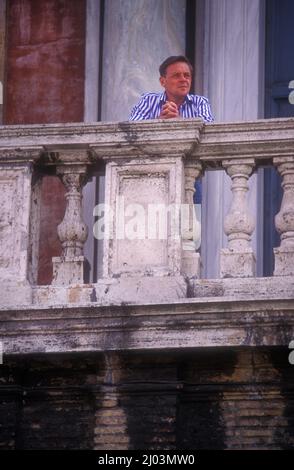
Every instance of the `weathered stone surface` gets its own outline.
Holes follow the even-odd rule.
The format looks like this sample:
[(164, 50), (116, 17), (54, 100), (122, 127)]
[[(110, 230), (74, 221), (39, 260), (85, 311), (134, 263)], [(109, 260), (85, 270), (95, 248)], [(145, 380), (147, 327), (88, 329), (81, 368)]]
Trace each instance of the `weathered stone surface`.
[[(150, 203), (171, 204), (191, 203), (193, 177), (199, 175), (203, 168), (211, 167), (213, 160), (216, 167), (224, 164), (233, 178), (234, 205), (227, 228), (230, 246), (223, 253), (223, 266), (222, 275), (232, 277), (254, 275), (254, 259), (249, 243), (252, 227), (248, 217), (244, 196), (247, 189), (247, 180), (255, 164), (269, 164), (273, 157), (276, 164), (285, 175), (285, 208), (291, 195), (291, 160), (293, 141), (293, 118), (248, 123), (220, 124), (205, 125), (197, 120), (173, 120), (169, 122), (155, 121), (132, 123), (71, 124), (59, 125), (1, 127), (0, 132), (0, 160), (7, 170), (36, 163), (45, 172), (52, 171), (52, 167), (72, 178), (67, 190), (68, 208), (66, 230), (60, 231), (65, 253), (58, 261), (62, 275), (58, 283), (64, 285), (55, 299), (50, 288), (39, 292), (34, 288), (33, 303), (40, 299), (44, 307), (46, 299), (54, 304), (64, 304), (71, 300), (65, 285), (71, 282), (74, 286), (82, 281), (82, 261), (77, 264), (76, 271), (69, 266), (66, 257), (67, 251), (73, 248), (75, 255), (82, 256), (83, 237), (80, 228), (84, 227), (81, 218), (79, 187), (80, 183), (79, 169), (83, 167), (83, 174), (90, 172), (90, 167), (102, 158), (107, 163), (107, 201), (117, 216), (117, 199), (122, 196), (128, 204), (140, 203), (143, 208)], [(191, 241), (184, 232), (182, 240), (171, 237), (169, 232), (166, 240), (146, 240), (120, 239), (116, 237), (118, 227), (110, 220), (109, 230), (115, 238), (105, 241), (104, 278), (91, 289), (86, 288), (86, 294), (76, 295), (76, 302), (94, 300), (99, 305), (104, 304), (166, 302), (190, 296), (193, 291), (188, 278), (198, 277), (201, 261), (199, 255), (193, 251), (188, 256), (184, 249)], [(16, 274), (24, 279), (36, 283), (37, 251), (32, 245), (37, 239), (36, 234), (30, 233), (29, 255), (25, 255), (31, 266)], [(287, 244), (287, 253), (292, 242), (291, 227), (288, 220), (279, 250), (283, 268), (280, 274), (287, 276), (291, 275), (292, 257), (281, 254)], [(11, 202), (2, 202), (3, 219), (9, 229), (7, 208)], [(16, 302), (7, 289), (2, 305), (12, 305)], [(28, 303), (31, 296), (29, 292), (17, 301), (17, 305)], [(31, 224), (31, 231), (38, 230), (38, 217), (32, 210), (32, 220), (36, 220), (36, 225)], [(9, 246), (10, 238), (3, 228), (3, 235)], [(9, 250), (5, 250), (3, 262), (7, 264), (6, 256)], [(29, 202), (30, 184), (27, 183), (27, 194)], [(29, 217), (31, 212), (26, 210), (21, 213)], [(33, 198), (38, 196), (33, 190)], [(278, 147), (281, 156), (277, 157)]]
[(161, 302), (171, 302), (186, 298), (187, 294), (187, 285), (182, 276), (139, 276), (132, 277), (122, 277), (110, 281), (104, 280), (95, 285), (96, 298), (102, 305), (123, 304), (135, 304)]
[(294, 255), (293, 248), (291, 247), (281, 247), (277, 248), (274, 248), (275, 262), (275, 268), (274, 275), (279, 276), (294, 276)]
[(84, 268), (85, 260), (84, 256), (63, 256), (59, 257), (52, 257), (53, 269), (53, 276), (52, 285), (63, 285), (67, 286), (71, 284), (82, 284), (84, 279)]
[[(179, 275), (181, 268), (181, 241), (179, 231), (179, 224), (168, 223), (167, 207), (173, 208), (183, 202), (182, 195), (183, 167), (181, 155), (177, 158), (154, 159), (134, 159), (130, 162), (119, 162), (108, 163), (106, 169), (106, 192), (105, 205), (113, 212), (106, 222), (104, 246), (104, 277), (113, 277), (125, 274), (154, 276), (159, 275)], [(163, 228), (159, 221), (159, 217), (163, 218)], [(164, 210), (162, 216), (160, 209)]]
[(30, 224), (31, 202), (31, 184), (33, 168), (33, 163), (39, 156), (40, 152), (40, 148), (36, 147), (26, 148), (0, 149), (0, 190), (1, 194), (0, 201), (0, 283), (1, 301), (2, 305), (14, 305), (17, 298), (17, 302), (25, 304), (31, 304), (32, 300), (32, 295), (31, 288), (28, 281), (29, 273), (28, 269), (30, 253)]
[(86, 304), (96, 299), (96, 292), (95, 288), (91, 285), (86, 285), (80, 284), (78, 285), (70, 285), (65, 287), (57, 286), (40, 286), (32, 290), (33, 300), (33, 304), (38, 305), (56, 305), (79, 304)]
[(230, 248), (222, 248), (220, 255), (221, 259), (220, 272), (220, 277), (226, 278), (249, 277), (253, 277), (256, 273), (256, 261), (255, 254), (253, 253), (251, 248), (246, 248), (242, 250), (238, 250)]
[(284, 192), (280, 212), (276, 215), (275, 220), (276, 229), (281, 234), (281, 243), (280, 247), (274, 249), (275, 257), (275, 266), (274, 275), (281, 276), (294, 276), (294, 167), (293, 156), (289, 157), (274, 158), (274, 163), (277, 167), (283, 179), (282, 185)]
[(254, 121), (244, 121), (240, 122), (211, 124), (205, 126), (205, 132), (201, 139), (201, 145), (194, 148), (193, 155), (200, 159), (205, 168), (213, 168), (220, 167), (224, 159), (238, 160), (244, 156), (255, 159), (256, 166), (276, 157), (289, 156), (293, 155), (293, 118), (287, 118), (285, 119), (261, 119)]
[[(130, 203), (140, 201), (144, 207), (149, 202), (164, 203), (190, 202), (191, 175), (190, 169), (200, 172), (199, 159), (204, 168), (211, 165), (213, 155), (216, 166), (224, 162), (227, 167), (233, 169), (232, 178), (237, 180), (234, 191), (246, 191), (246, 179), (251, 171), (254, 158), (257, 164), (269, 162), (279, 147), (283, 161), (276, 158), (275, 163), (287, 171), (287, 188), (290, 184), (288, 167), (291, 162), (293, 139), (293, 118), (247, 123), (205, 125), (197, 120), (173, 120), (169, 122), (114, 123), (91, 125), (58, 125), (1, 127), (0, 132), (0, 160), (6, 171), (13, 172), (14, 178), (21, 165), (28, 168), (36, 161), (45, 170), (54, 167), (60, 172), (64, 166), (74, 175), (74, 168), (88, 167), (101, 158), (107, 161), (107, 197), (111, 207), (115, 209), (118, 196), (122, 196)], [(190, 296), (210, 297), (221, 294), (221, 305), (225, 298), (242, 299), (249, 302), (262, 298), (289, 299), (293, 290), (291, 276), (283, 283), (277, 275), (275, 281), (263, 279), (252, 279), (252, 284), (225, 278), (221, 284), (216, 281), (184, 281), (183, 273), (187, 276), (181, 242), (177, 240), (152, 240), (143, 246), (135, 240), (117, 240), (113, 242), (106, 241), (105, 266), (105, 278), (90, 286), (83, 286), (81, 270), (72, 280), (73, 286), (55, 287), (33, 288), (32, 304), (46, 306), (86, 303), (89, 307), (130, 303), (144, 303), (169, 302)], [(250, 230), (237, 221), (232, 234), (239, 233), (240, 237), (237, 248), (233, 239), (234, 258), (229, 271), (231, 276), (238, 276), (242, 258), (249, 248), (243, 235), (250, 238)], [(31, 303), (30, 288), (23, 298), (12, 297), (13, 290), (3, 288), (2, 305), (8, 307)], [(1, 205), (5, 224), (1, 236), (9, 248), (10, 236), (4, 231), (9, 229), (11, 197), (7, 197)], [(30, 196), (30, 181), (29, 176), (16, 192), (20, 198), (26, 190), (27, 207), (22, 205), (22, 217), (26, 216), (27, 232), (28, 227)], [(80, 205), (76, 206), (76, 196), (72, 192), (73, 215), (69, 221), (75, 232), (75, 219), (79, 225)], [(17, 278), (27, 282), (27, 260), (19, 271), (13, 271)], [(251, 258), (243, 263), (243, 275), (253, 270)], [(2, 253), (3, 262), (10, 269), (12, 258), (6, 257), (11, 248)], [(237, 206), (241, 216), (246, 219), (246, 208), (244, 202)], [(191, 259), (188, 263), (191, 277), (195, 276)], [(71, 270), (63, 263), (63, 269), (68, 270), (67, 276), (70, 280)], [(287, 240), (282, 242), (288, 246), (292, 237), (287, 235)], [(28, 243), (23, 252), (28, 261)], [(291, 263), (291, 256), (283, 260), (283, 264)], [(18, 249), (17, 243), (12, 250), (15, 257)], [(15, 192), (9, 177), (10, 193)], [(22, 260), (21, 255), (17, 255), (17, 264)], [(17, 225), (16, 232), (25, 232)], [(237, 252), (241, 242), (242, 253)], [(111, 230), (115, 232), (116, 226), (112, 225)], [(291, 290), (286, 293), (285, 285)], [(42, 158), (38, 157), (43, 148)], [(291, 273), (289, 265), (286, 272)], [(18, 223), (15, 217), (13, 223)]]
[[(131, 157), (143, 155), (153, 158), (162, 155), (166, 155), (168, 148), (168, 155), (189, 154), (194, 148), (205, 125), (201, 119), (186, 119), (184, 120), (170, 120), (166, 122), (159, 120), (132, 122), (86, 124), (82, 123), (53, 124), (22, 126), (3, 126), (0, 130), (0, 137), (1, 147), (31, 146), (32, 142), (36, 145), (43, 145), (49, 152), (61, 149), (90, 149), (95, 158), (99, 158)], [(85, 163), (81, 158), (75, 162)], [(54, 160), (48, 163), (54, 164), (59, 162)]]
[(182, 242), (182, 273), (186, 276), (200, 278), (200, 272), (201, 264), (200, 253), (196, 253), (196, 250), (201, 246), (201, 225), (197, 218), (193, 198), (195, 190), (195, 181), (201, 174), (201, 165), (197, 162), (189, 160), (184, 161), (185, 167), (185, 197), (184, 201), (188, 207), (188, 223), (184, 230), (181, 230)]
[(16, 279), (14, 280), (1, 280), (0, 284), (1, 304), (8, 308), (14, 308), (16, 303), (16, 302), (23, 305), (32, 305), (33, 301), (33, 295), (32, 288), (28, 281), (19, 281)]
[[(291, 300), (294, 296), (294, 280), (290, 277), (286, 277), (244, 279), (232, 278), (216, 280), (191, 279), (186, 282), (180, 277), (169, 278), (157, 277), (141, 277), (140, 279), (132, 278), (122, 278), (107, 280), (100, 280), (97, 284), (61, 286), (41, 286), (33, 288), (30, 301), (35, 307), (39, 306), (46, 307), (75, 304), (94, 306), (100, 305), (142, 304), (144, 299), (148, 303), (155, 303), (154, 292), (156, 287), (161, 302), (169, 302), (182, 299), (186, 297), (193, 298), (213, 298), (222, 299), (251, 301), (255, 299), (287, 299)], [(3, 295), (2, 300), (2, 308), (15, 305), (21, 307), (23, 298), (15, 299), (12, 285), (11, 298), (15, 301), (7, 303)]]
[(290, 277), (277, 277), (273, 278), (269, 277), (263, 278), (242, 279), (234, 278), (213, 280), (208, 280), (204, 279), (200, 280), (189, 280), (189, 296), (198, 298), (209, 297), (225, 297), (238, 300), (239, 299), (247, 300), (260, 299), (288, 299), (290, 300), (294, 298), (294, 278), (289, 276)]
[(1, 300), (2, 305), (10, 305), (15, 304), (16, 292), (18, 293), (18, 302), (26, 304), (31, 302), (31, 289), (28, 282), (28, 267), (30, 227), (29, 222), (31, 198), (31, 179), (32, 167), (30, 163), (16, 165), (6, 164), (0, 164), (0, 190), (1, 194), (0, 203), (0, 267)]
[(182, 349), (199, 347), (282, 346), (287, 346), (294, 337), (294, 298), (288, 299), (270, 298), (264, 299), (250, 296), (252, 300), (238, 300), (234, 297), (214, 298), (208, 297), (164, 304), (99, 306), (94, 302), (86, 306), (72, 305), (73, 306), (23, 308), (2, 310), (0, 315), (1, 331), (0, 339), (3, 343), (4, 359), (6, 354), (46, 353), (53, 352), (71, 352), (121, 350)]
[[(62, 165), (58, 166), (57, 171), (61, 178), (66, 189), (65, 193), (66, 207), (64, 218), (57, 228), (58, 234), (62, 247), (62, 253), (61, 257), (53, 258), (53, 279), (52, 284), (61, 285), (65, 285), (79, 283), (83, 283), (84, 279), (84, 264), (85, 260), (83, 256), (83, 247), (88, 235), (88, 230), (82, 218), (82, 185), (85, 178), (86, 170), (86, 166), (82, 165), (72, 165)], [(76, 154), (71, 155), (71, 160)]]
[(221, 249), (220, 277), (246, 277), (255, 276), (256, 272), (255, 265), (255, 257), (252, 249), (250, 245), (251, 237), (255, 224), (251, 215), (248, 211), (246, 196), (248, 190), (248, 186), (247, 182), (252, 172), (255, 165), (254, 159), (240, 160), (224, 160), (222, 164), (232, 180), (232, 201), (230, 211), (226, 216), (224, 222), (224, 230), (228, 238), (228, 248)]

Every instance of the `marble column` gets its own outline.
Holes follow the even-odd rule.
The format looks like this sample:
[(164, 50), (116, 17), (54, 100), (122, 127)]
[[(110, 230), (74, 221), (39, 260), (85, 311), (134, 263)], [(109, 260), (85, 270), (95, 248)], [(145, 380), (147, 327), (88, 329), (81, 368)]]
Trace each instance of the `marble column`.
[(83, 247), (88, 235), (88, 229), (82, 218), (82, 189), (87, 170), (86, 165), (62, 165), (57, 167), (56, 173), (61, 179), (65, 187), (66, 208), (64, 218), (57, 228), (58, 236), (62, 246), (62, 256), (52, 258), (53, 266), (53, 285), (66, 285), (79, 283), (83, 283), (84, 277), (84, 265), (85, 259), (83, 255)]
[(101, 4), (100, 0), (87, 0), (86, 11), (86, 36), (85, 59), (85, 78), (84, 101), (84, 122), (94, 122), (98, 120), (99, 98), (99, 59), (101, 50), (100, 37), (100, 22)]
[(31, 231), (30, 220), (32, 201), (31, 195), (32, 178), (34, 162), (40, 158), (41, 147), (26, 147), (15, 149), (1, 149), (0, 156), (0, 276), (0, 283), (1, 301), (3, 306), (15, 305), (16, 299), (19, 305), (31, 304), (32, 300), (32, 292), (29, 280), (29, 275), (31, 260)]
[[(84, 122), (95, 122), (99, 120), (99, 77), (100, 57), (102, 53), (102, 46), (100, 43), (100, 24), (101, 4), (100, 0), (87, 0), (86, 15), (86, 35), (85, 68), (84, 109)], [(95, 282), (97, 274), (101, 277), (102, 271), (102, 245), (93, 237), (92, 230), (94, 223), (93, 210), (98, 201), (103, 202), (103, 198), (98, 198), (99, 194), (104, 188), (104, 176), (95, 174), (88, 181), (83, 190), (83, 217), (89, 229), (89, 234), (84, 246), (84, 254), (87, 260), (85, 279), (91, 282)]]
[(283, 197), (279, 213), (275, 217), (275, 226), (281, 237), (281, 243), (278, 248), (274, 248), (275, 260), (275, 267), (274, 276), (294, 276), (294, 167), (293, 156), (287, 156), (285, 157), (278, 157), (274, 158), (274, 163), (282, 177)]
[[(198, 71), (203, 77), (203, 94), (209, 97), (216, 122), (252, 120), (263, 117), (263, 95), (264, 85), (263, 74), (264, 52), (264, 4), (263, 0), (205, 0), (202, 8), (204, 19), (203, 45), (204, 49), (203, 64), (203, 72)], [(227, 242), (223, 227), (223, 222), (231, 204), (230, 179), (224, 172), (206, 172), (203, 185), (203, 231), (202, 258), (203, 264), (206, 268), (203, 277), (219, 277), (219, 255), (221, 248), (227, 246)], [(262, 223), (259, 217), (262, 213), (261, 200), (262, 179), (260, 174), (250, 177), (248, 201), (250, 212), (256, 220), (259, 213), (258, 224), (253, 239), (253, 250), (259, 254), (259, 262), (256, 270), (260, 272), (262, 250), (260, 250)], [(198, 78), (195, 83), (202, 83)]]
[(187, 276), (200, 278), (200, 272), (201, 262), (200, 255), (197, 251), (201, 242), (201, 224), (197, 217), (196, 208), (193, 201), (193, 197), (195, 190), (195, 180), (199, 178), (202, 172), (202, 168), (200, 162), (186, 160), (184, 164), (185, 168), (185, 203), (188, 207), (188, 223), (185, 228), (184, 232), (182, 232), (182, 272)]

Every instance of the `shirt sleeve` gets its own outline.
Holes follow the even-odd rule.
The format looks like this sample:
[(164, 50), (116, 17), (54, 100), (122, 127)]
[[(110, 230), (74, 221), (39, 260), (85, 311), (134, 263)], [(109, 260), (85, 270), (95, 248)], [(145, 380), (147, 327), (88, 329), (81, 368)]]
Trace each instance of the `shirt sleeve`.
[(148, 97), (146, 95), (142, 95), (141, 98), (137, 104), (132, 108), (129, 119), (131, 121), (135, 121), (151, 119), (151, 112), (150, 105), (148, 101)]
[(210, 104), (208, 99), (204, 97), (202, 97), (202, 99), (199, 105), (198, 112), (199, 112), (199, 116), (203, 118), (204, 121), (209, 122), (213, 122), (214, 120), (214, 119), (212, 115)]

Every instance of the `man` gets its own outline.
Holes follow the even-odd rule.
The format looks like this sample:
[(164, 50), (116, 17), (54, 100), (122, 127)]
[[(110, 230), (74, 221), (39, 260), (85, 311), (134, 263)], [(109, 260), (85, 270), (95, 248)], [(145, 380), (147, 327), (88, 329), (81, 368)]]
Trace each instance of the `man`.
[(213, 121), (209, 102), (207, 98), (197, 95), (189, 94), (191, 86), (193, 69), (188, 59), (184, 56), (170, 56), (159, 66), (160, 78), (160, 83), (165, 90), (163, 93), (147, 93), (143, 94), (139, 102), (133, 108), (131, 112), (130, 119), (132, 121), (152, 119), (169, 119), (182, 117), (183, 118), (194, 118), (199, 117), (208, 122)]

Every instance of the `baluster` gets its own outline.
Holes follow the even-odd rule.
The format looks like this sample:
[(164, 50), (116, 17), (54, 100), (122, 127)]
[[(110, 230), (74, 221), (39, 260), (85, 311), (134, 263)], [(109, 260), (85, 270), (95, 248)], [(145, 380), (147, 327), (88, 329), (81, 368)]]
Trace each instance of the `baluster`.
[(182, 271), (186, 276), (191, 277), (191, 276), (199, 278), (200, 276), (200, 267), (201, 265), (200, 254), (195, 251), (199, 248), (201, 240), (201, 225), (196, 217), (195, 206), (193, 201), (193, 197), (195, 190), (195, 180), (200, 176), (202, 168), (200, 163), (193, 161), (185, 161), (185, 202), (186, 206), (182, 212), (182, 225), (184, 225), (184, 229), (182, 231)]
[(285, 276), (294, 275), (294, 164), (293, 157), (278, 157), (274, 159), (274, 163), (283, 179), (282, 183), (283, 191), (284, 190), (280, 211), (275, 218), (275, 226), (281, 237), (281, 242), (280, 247), (274, 248), (275, 262), (274, 276)]
[(57, 229), (59, 238), (62, 245), (62, 257), (53, 257), (53, 280), (52, 284), (65, 285), (76, 283), (83, 283), (83, 277), (84, 263), (85, 259), (83, 255), (83, 246), (87, 238), (87, 227), (82, 219), (82, 187), (85, 179), (86, 169), (86, 165), (63, 165), (57, 167), (57, 173), (60, 177), (66, 189), (66, 207), (64, 219), (59, 225)]
[(246, 159), (246, 161), (242, 160), (223, 160), (223, 166), (232, 180), (232, 202), (230, 210), (224, 221), (224, 230), (228, 238), (228, 248), (221, 249), (221, 254), (220, 273), (221, 277), (248, 277), (255, 276), (255, 272), (256, 262), (254, 253), (250, 245), (251, 238), (255, 225), (253, 219), (249, 213), (248, 208), (246, 194), (248, 190), (248, 180), (254, 168), (254, 159)]

